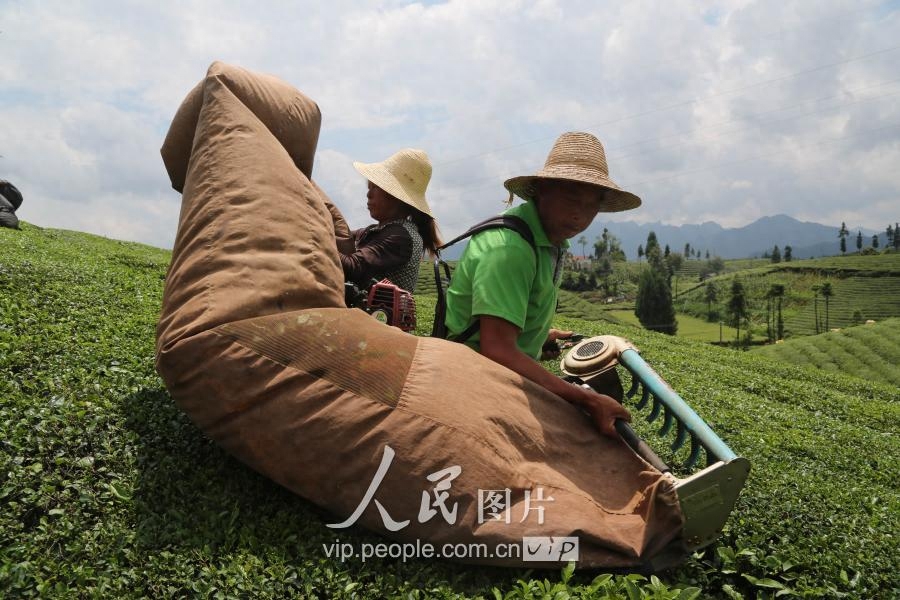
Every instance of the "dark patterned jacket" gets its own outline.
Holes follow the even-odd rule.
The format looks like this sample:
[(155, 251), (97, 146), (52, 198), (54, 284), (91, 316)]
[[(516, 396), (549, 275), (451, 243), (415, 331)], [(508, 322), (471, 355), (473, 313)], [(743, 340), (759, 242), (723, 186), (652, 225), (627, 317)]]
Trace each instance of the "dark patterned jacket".
[(424, 252), (422, 239), (414, 223), (408, 219), (402, 219), (379, 225), (373, 225), (352, 232), (357, 250), (351, 254), (341, 254), (341, 260), (346, 280), (354, 283), (361, 288), (368, 288), (372, 279), (380, 280), (385, 278), (403, 289), (414, 292), (417, 284), (420, 262)]

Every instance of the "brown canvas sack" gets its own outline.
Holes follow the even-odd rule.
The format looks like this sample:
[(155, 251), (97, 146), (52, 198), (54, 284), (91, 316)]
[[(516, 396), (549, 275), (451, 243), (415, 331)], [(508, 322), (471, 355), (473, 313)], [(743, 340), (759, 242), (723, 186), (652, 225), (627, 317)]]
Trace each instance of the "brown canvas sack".
[[(521, 554), (503, 558), (495, 553), (500, 544), (522, 547), (525, 536), (577, 537), (579, 566), (637, 568), (680, 557), (681, 512), (671, 483), (617, 439), (601, 437), (581, 411), (551, 393), (458, 343), (409, 335), (343, 305), (343, 279), (335, 243), (338, 213), (309, 178), (319, 127), (318, 110), (312, 101), (277, 79), (215, 62), (176, 114), (162, 153), (174, 187), (183, 189), (182, 210), (157, 333), (157, 368), (176, 402), (205, 433), (250, 467), (335, 514), (330, 525), (356, 523), (401, 543), (480, 544), (494, 556), (456, 557), (471, 563), (559, 567), (554, 560), (524, 561)], [(485, 513), (484, 497), (506, 500)]]

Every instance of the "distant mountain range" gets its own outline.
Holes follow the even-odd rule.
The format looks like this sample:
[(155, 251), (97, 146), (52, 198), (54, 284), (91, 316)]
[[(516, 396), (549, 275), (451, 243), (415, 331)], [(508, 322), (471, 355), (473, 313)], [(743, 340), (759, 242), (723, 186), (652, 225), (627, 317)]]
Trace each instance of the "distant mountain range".
[[(602, 222), (602, 213), (583, 235), (587, 240), (584, 249), (586, 254), (593, 254), (593, 245), (605, 227), (618, 239), (629, 260), (637, 259), (638, 246), (646, 246), (647, 235), (653, 230), (662, 248), (668, 244), (672, 252), (684, 253), (685, 243), (700, 251), (704, 259), (706, 253), (723, 258), (741, 258), (758, 257), (771, 252), (776, 244), (782, 253), (786, 245), (792, 246), (792, 257), (799, 259), (841, 254), (838, 233), (840, 225), (826, 225), (800, 221), (786, 215), (767, 216), (745, 226), (737, 228), (725, 228), (714, 222), (676, 226), (659, 223)], [(850, 227), (850, 234), (847, 239), (847, 252), (855, 252), (857, 231), (863, 231), (863, 248), (870, 246), (873, 232), (867, 229)], [(458, 258), (466, 244), (461, 243), (447, 250), (446, 257), (452, 259)], [(582, 248), (575, 238), (570, 241), (572, 254), (582, 255)], [(879, 235), (879, 247), (884, 247), (886, 235), (883, 230)]]
[[(638, 224), (630, 222), (610, 223), (596, 223), (584, 233), (592, 246), (595, 238), (601, 234), (604, 226), (619, 239), (629, 259), (636, 259), (638, 246), (645, 245), (649, 231), (654, 231), (662, 247), (669, 244), (671, 251), (683, 253), (685, 243), (700, 251), (704, 257), (707, 250), (713, 256), (724, 258), (743, 258), (759, 256), (771, 251), (776, 244), (782, 252), (786, 245), (791, 245), (794, 258), (808, 258), (826, 255), (840, 254), (839, 227), (801, 221), (785, 215), (763, 217), (752, 223), (738, 228), (725, 228), (714, 222), (708, 222), (698, 225), (689, 224), (676, 226), (658, 223)], [(856, 229), (847, 240), (848, 250), (855, 250)], [(864, 234), (864, 245), (869, 245), (872, 236)], [(580, 245), (573, 243), (575, 253), (580, 254)]]

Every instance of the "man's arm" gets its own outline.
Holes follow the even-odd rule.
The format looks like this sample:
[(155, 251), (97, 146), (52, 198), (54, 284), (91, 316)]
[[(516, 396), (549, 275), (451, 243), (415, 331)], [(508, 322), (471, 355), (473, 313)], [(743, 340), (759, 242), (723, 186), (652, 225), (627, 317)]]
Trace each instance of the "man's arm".
[(566, 400), (588, 411), (601, 432), (609, 436), (617, 436), (614, 426), (615, 419), (631, 420), (628, 410), (612, 398), (567, 382), (546, 370), (543, 366), (519, 350), (516, 344), (519, 331), (515, 325), (501, 318), (484, 315), (480, 317), (480, 350), (483, 355), (498, 363), (503, 365)]

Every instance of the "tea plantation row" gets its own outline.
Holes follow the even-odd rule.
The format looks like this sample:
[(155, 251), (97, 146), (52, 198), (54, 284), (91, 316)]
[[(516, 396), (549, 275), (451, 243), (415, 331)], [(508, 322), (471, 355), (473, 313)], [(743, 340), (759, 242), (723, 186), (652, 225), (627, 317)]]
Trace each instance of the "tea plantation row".
[[(558, 325), (590, 334), (611, 333), (631, 337), (651, 364), (686, 398), (736, 452), (751, 459), (753, 472), (719, 545), (655, 579), (630, 576), (476, 567), (423, 560), (337, 560), (326, 556), (322, 546), (336, 542), (339, 534), (323, 525), (333, 517), (234, 461), (202, 435), (172, 403), (153, 368), (154, 334), (168, 252), (71, 232), (43, 230), (26, 224), (23, 231), (0, 230), (0, 397), (0, 597), (142, 597), (529, 598), (552, 597), (619, 598), (727, 598), (780, 596), (886, 598), (900, 594), (897, 533), (900, 529), (900, 494), (896, 483), (900, 465), (900, 402), (897, 387), (826, 373), (613, 324), (560, 317)], [(428, 331), (434, 296), (418, 297), (421, 331)], [(378, 536), (357, 529), (340, 533), (341, 542), (381, 541)], [(652, 430), (635, 414), (635, 425), (651, 438)]]

